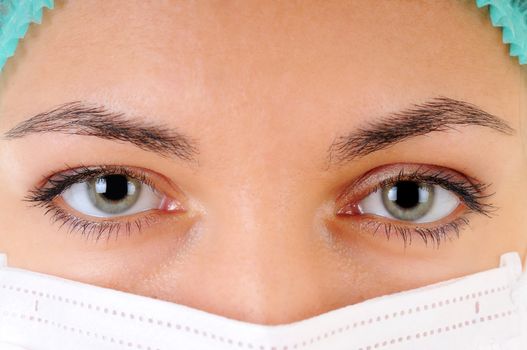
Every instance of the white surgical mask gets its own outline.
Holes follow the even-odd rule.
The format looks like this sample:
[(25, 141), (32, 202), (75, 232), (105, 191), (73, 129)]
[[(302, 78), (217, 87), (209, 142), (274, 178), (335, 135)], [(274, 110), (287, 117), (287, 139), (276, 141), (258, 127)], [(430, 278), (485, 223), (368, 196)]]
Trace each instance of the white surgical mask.
[(164, 350), (173, 349), (194, 350), (249, 349), (282, 350), (286, 349), (363, 350), (440, 349), (512, 350), (527, 349), (527, 272), (523, 272), (519, 253), (506, 253), (501, 256), (500, 267), (415, 289), (371, 299), (290, 324), (271, 326), (238, 321), (177, 304), (80, 283), (20, 269), (7, 267), (4, 256), (0, 255), (0, 349), (55, 350), (71, 349), (80, 350)]

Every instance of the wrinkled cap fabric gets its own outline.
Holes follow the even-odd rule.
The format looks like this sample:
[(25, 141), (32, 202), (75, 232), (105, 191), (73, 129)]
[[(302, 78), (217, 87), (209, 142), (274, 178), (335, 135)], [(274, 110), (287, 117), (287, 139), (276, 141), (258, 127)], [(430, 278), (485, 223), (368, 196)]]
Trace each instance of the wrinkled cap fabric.
[(1, 72), (8, 58), (14, 55), (20, 39), (25, 36), (29, 27), (30, 23), (41, 23), (44, 7), (53, 8), (54, 4), (54, 0), (0, 0), (0, 72)]
[(509, 52), (511, 56), (517, 56), (521, 65), (527, 63), (527, 0), (476, 0), (478, 7), (489, 7), (490, 18), (493, 25), (502, 28), (502, 34), (503, 42), (511, 46)]

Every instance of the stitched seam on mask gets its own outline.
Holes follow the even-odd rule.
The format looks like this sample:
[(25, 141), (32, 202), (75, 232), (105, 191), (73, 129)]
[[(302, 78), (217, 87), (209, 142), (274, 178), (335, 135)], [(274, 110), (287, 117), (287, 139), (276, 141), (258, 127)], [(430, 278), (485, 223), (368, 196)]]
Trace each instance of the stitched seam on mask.
[(26, 314), (13, 312), (3, 311), (3, 316), (5, 317), (18, 318), (46, 325), (53, 326), (65, 332), (73, 333), (93, 338), (98, 340), (128, 348), (128, 349), (133, 348), (145, 350), (161, 350), (155, 347), (144, 345), (137, 343), (124, 340), (109, 336), (103, 335), (100, 333), (89, 331), (76, 327), (69, 326), (65, 324), (57, 322), (44, 318)]
[[(209, 337), (214, 340), (241, 348), (246, 347), (252, 349), (253, 344), (243, 342), (217, 335), (211, 332), (196, 328), (180, 323), (159, 320), (152, 317), (148, 317), (141, 315), (119, 311), (91, 303), (86, 303), (81, 301), (39, 291), (32, 289), (24, 288), (6, 284), (2, 284), (2, 289), (7, 289), (18, 293), (29, 294), (41, 297), (61, 303), (70, 304), (108, 315), (120, 316), (122, 318), (128, 318), (143, 323), (148, 323), (154, 326), (171, 329), (175, 329), (207, 338)], [(489, 288), (476, 292), (466, 294), (422, 305), (407, 309), (397, 311), (381, 316), (373, 317), (345, 325), (320, 334), (302, 342), (302, 347), (310, 345), (335, 336), (351, 329), (356, 328), (389, 319), (404, 317), (417, 312), (430, 311), (448, 305), (494, 294), (503, 291), (510, 290), (511, 286), (508, 284), (497, 287)], [(264, 346), (259, 346), (259, 349), (263, 350)], [(269, 350), (276, 350), (272, 348)]]
[(363, 347), (358, 348), (357, 350), (371, 350), (384, 348), (401, 344), (405, 342), (414, 341), (448, 332), (454, 331), (458, 329), (472, 326), (476, 324), (495, 320), (506, 317), (519, 312), (516, 310), (509, 310), (483, 316), (462, 322), (452, 323), (446, 326), (434, 328), (430, 330), (395, 338)]

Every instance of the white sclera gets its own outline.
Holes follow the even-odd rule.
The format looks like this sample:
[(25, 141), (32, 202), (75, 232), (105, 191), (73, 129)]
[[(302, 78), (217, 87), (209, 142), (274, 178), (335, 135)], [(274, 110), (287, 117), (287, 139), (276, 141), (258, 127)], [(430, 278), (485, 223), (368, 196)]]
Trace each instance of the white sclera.
[[(438, 185), (433, 185), (434, 191), (433, 201), (429, 211), (422, 217), (416, 220), (408, 222), (423, 223), (432, 222), (440, 220), (453, 212), (458, 206), (460, 202), (459, 198), (450, 191), (447, 190)], [(382, 189), (379, 189), (372, 193), (362, 200), (358, 205), (360, 211), (364, 214), (372, 214), (397, 220), (404, 221), (391, 215), (384, 205), (382, 198)]]
[[(71, 186), (61, 194), (62, 197), (65, 202), (74, 209), (83, 214), (95, 217), (116, 217), (136, 214), (137, 213), (153, 209), (157, 209), (161, 206), (163, 199), (160, 195), (149, 186), (142, 184), (141, 191), (137, 200), (130, 208), (118, 214), (107, 213), (96, 207), (90, 198), (89, 193), (89, 187), (87, 182), (81, 182)], [(106, 188), (102, 189), (102, 184), (107, 185), (103, 183), (100, 184), (96, 182), (96, 192), (101, 193), (105, 192)], [(127, 188), (133, 187), (135, 192), (135, 187), (129, 183)]]

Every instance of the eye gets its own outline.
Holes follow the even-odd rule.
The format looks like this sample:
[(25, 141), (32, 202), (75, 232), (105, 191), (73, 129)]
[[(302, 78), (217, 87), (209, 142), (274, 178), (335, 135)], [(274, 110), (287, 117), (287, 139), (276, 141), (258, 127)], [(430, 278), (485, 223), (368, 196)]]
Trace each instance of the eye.
[(154, 190), (151, 186), (145, 184), (140, 181), (123, 174), (112, 174), (91, 178), (90, 180), (77, 183), (71, 186), (61, 194), (64, 202), (76, 210), (83, 214), (96, 217), (106, 217), (130, 215), (153, 209), (160, 209), (163, 203), (163, 195)]
[(459, 206), (460, 202), (456, 195), (438, 185), (431, 185), (426, 183), (407, 180), (398, 181), (393, 184), (383, 186), (372, 193), (358, 203), (358, 210), (363, 214), (372, 214), (402, 221), (409, 221), (417, 223), (424, 223), (437, 221), (448, 216)]
[(83, 235), (89, 236), (93, 234), (97, 241), (104, 233), (118, 235), (122, 229), (131, 234), (132, 230), (140, 231), (148, 226), (153, 224), (163, 217), (163, 213), (173, 212), (179, 214), (186, 212), (181, 202), (175, 198), (185, 198), (182, 192), (167, 179), (156, 173), (142, 169), (122, 166), (106, 165), (102, 166), (81, 166), (54, 173), (46, 177), (43, 185), (34, 188), (24, 199), (38, 207), (46, 208), (45, 214), (50, 214), (52, 222), (62, 222), (61, 227), (67, 223), (71, 231), (77, 230)]
[(342, 223), (344, 228), (354, 228), (351, 232), (368, 231), (374, 234), (381, 229), (388, 239), (392, 236), (402, 237), (405, 246), (411, 244), (413, 235), (421, 237), (425, 244), (432, 243), (437, 247), (445, 239), (459, 236), (460, 229), (468, 225), (470, 212), (488, 217), (496, 208), (486, 200), (493, 194), (487, 192), (489, 185), (475, 178), (445, 167), (425, 164), (389, 164), (371, 170), (352, 182), (336, 201), (337, 210), (335, 214), (343, 219)]

